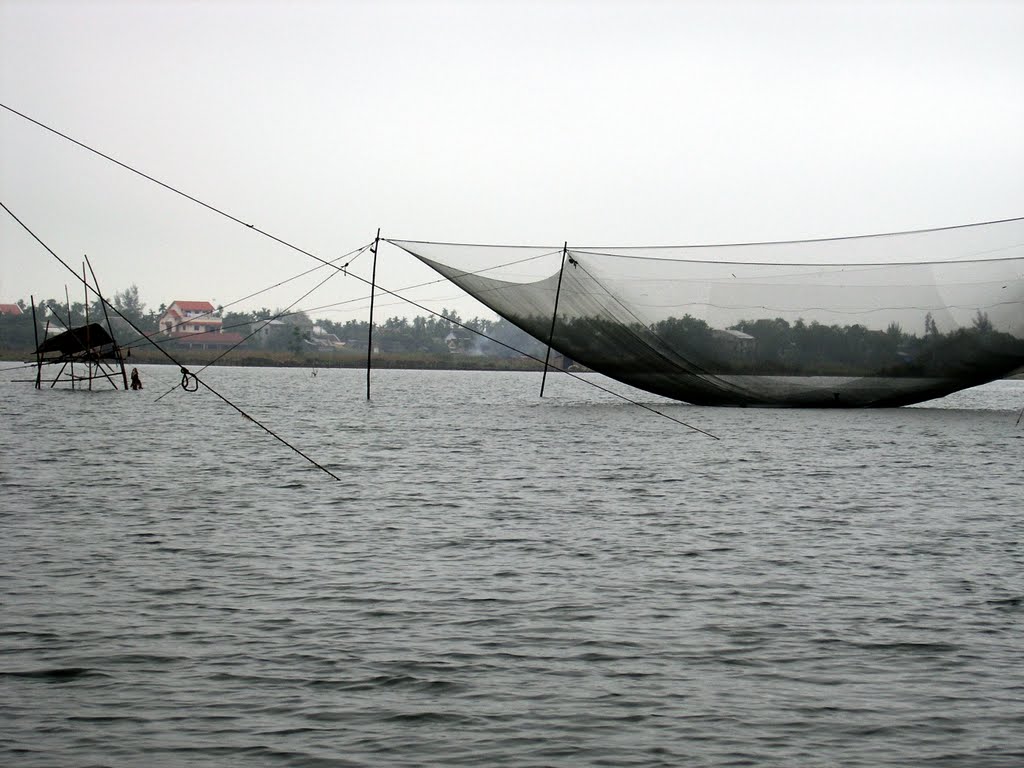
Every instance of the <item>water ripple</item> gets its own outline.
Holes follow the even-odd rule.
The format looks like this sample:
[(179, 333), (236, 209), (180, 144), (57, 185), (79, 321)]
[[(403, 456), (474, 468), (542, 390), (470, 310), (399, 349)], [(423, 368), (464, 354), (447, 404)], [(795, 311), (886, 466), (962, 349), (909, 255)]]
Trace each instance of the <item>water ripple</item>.
[[(1002, 381), (923, 408), (864, 412), (662, 408), (725, 437), (717, 444), (569, 381), (551, 380), (545, 402), (538, 403), (528, 375), (381, 371), (372, 407), (357, 397), (362, 371), (321, 370), (313, 387), (304, 371), (211, 369), (217, 388), (252, 402), (262, 418), (344, 479), (337, 485), (207, 398), (80, 397), (1, 383), (0, 413), (14, 440), (0, 441), (0, 519), (4, 523), (0, 762), (21, 766), (716, 766), (1015, 766), (1024, 763), (1024, 677), (1019, 660), (1024, 596), (1019, 432), (1013, 426), (1024, 384)], [(142, 375), (160, 392), (176, 380), (173, 368), (149, 367)], [(54, 433), (90, 439), (65, 445)]]

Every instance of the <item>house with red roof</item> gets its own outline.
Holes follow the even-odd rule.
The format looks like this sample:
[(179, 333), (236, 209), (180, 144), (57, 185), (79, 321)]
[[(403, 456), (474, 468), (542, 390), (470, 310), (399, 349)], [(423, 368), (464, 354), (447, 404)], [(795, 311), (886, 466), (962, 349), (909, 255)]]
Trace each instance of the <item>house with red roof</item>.
[(16, 304), (0, 304), (0, 315), (17, 316), (23, 314), (22, 309)]
[(172, 337), (190, 335), (200, 333), (220, 333), (223, 321), (221, 317), (217, 316), (215, 308), (209, 301), (183, 301), (177, 300), (172, 302), (165, 312), (158, 320), (158, 328), (160, 332)]
[(222, 331), (223, 321), (212, 304), (205, 301), (189, 301), (175, 300), (158, 320), (158, 328), (163, 339), (175, 342), (178, 345), (191, 349), (225, 349), (241, 343), (245, 338), (240, 334)]

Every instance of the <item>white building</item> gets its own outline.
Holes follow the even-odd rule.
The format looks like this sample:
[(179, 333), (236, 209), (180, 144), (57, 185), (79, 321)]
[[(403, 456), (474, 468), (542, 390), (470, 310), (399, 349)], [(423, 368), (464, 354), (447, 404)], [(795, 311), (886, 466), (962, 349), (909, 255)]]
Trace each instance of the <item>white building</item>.
[(210, 302), (202, 301), (181, 301), (175, 300), (168, 308), (158, 321), (158, 327), (161, 332), (170, 335), (179, 335), (209, 332), (214, 333), (220, 333), (222, 329), (222, 318), (215, 316), (215, 308)]

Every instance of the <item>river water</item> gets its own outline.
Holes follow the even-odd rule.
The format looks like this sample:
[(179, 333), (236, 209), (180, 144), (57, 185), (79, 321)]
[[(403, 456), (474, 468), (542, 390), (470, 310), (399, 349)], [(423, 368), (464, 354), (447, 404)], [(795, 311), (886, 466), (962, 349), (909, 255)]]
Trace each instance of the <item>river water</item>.
[(321, 473), (205, 390), (154, 399), (178, 380), (174, 367), (147, 366), (144, 392), (34, 390), (28, 383), (0, 383), (0, 579), (0, 764), (15, 766), (1018, 766), (1024, 763), (1024, 530), (1022, 483), (1024, 381), (1002, 381), (913, 408), (871, 411), (696, 408), (632, 394), (721, 438), (717, 441), (563, 376), (548, 377), (546, 398), (538, 399), (539, 373), (375, 371), (373, 401), (366, 403), (364, 370), (211, 369), (204, 380), (342, 479)]

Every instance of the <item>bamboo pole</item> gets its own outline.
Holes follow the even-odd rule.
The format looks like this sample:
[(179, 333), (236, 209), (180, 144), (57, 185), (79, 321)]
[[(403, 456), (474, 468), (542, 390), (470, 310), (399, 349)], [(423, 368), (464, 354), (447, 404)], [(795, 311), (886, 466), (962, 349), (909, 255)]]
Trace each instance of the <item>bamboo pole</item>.
[[(66, 306), (68, 314), (68, 319), (67, 328), (73, 331), (71, 308), (68, 287), (65, 283)], [(74, 363), (72, 359), (70, 378), (71, 376), (72, 389), (75, 389), (75, 378)], [(86, 323), (88, 321), (87, 306), (86, 307)], [(62, 366), (61, 373), (63, 372), (65, 366)]]
[(373, 346), (372, 342), (373, 326), (374, 298), (375, 294), (375, 279), (377, 263), (377, 254), (379, 246), (380, 236), (380, 228), (378, 228), (373, 248), (373, 262), (371, 282), (371, 290), (369, 314), (368, 337), (367, 364), (367, 400), (370, 401), (370, 380)]
[(567, 253), (567, 240), (563, 247), (563, 251), (561, 265), (557, 285), (551, 324), (550, 328), (541, 386), (540, 393), (540, 397), (543, 399), (547, 373), (549, 366), (550, 351), (556, 324), (558, 306), (562, 281)]
[(34, 299), (34, 295), (30, 295), (30, 300), (32, 307), (33, 328), (36, 347), (36, 355), (37, 371), (35, 383), (35, 389), (41, 389), (41, 383), (42, 356), (39, 350), (38, 326)]
[(94, 289), (100, 300), (108, 330), (112, 343), (112, 351), (115, 360), (119, 361), (125, 391), (128, 391), (128, 382), (122, 355), (119, 347), (114, 336), (113, 330), (107, 310), (106, 302), (100, 290), (97, 277), (91, 265), (91, 262), (86, 254), (85, 259), (93, 278)]

